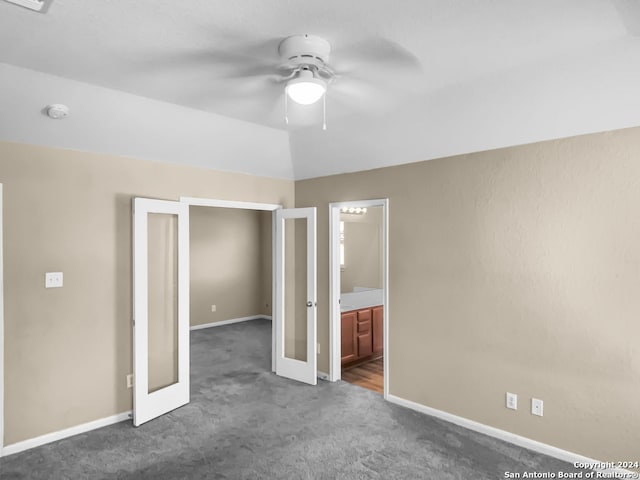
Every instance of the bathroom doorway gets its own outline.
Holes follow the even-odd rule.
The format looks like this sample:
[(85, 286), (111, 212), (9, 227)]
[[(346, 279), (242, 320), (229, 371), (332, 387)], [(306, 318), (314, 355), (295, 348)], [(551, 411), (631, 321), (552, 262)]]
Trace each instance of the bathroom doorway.
[(330, 203), (330, 324), (331, 346), (330, 379), (335, 381), (340, 379), (388, 396), (388, 199)]

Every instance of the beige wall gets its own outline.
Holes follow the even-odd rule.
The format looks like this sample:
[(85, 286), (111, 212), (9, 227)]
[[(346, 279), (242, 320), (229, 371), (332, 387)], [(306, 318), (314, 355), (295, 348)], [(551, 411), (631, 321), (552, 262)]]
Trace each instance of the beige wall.
[(340, 282), (341, 292), (352, 292), (354, 287), (382, 288), (382, 207), (370, 207), (365, 215), (341, 214), (341, 221), (344, 221), (344, 232), (345, 266), (342, 270)]
[[(318, 369), (328, 372), (328, 202), (388, 197), (390, 201), (390, 393), (417, 402), (581, 454), (605, 460), (634, 459), (640, 439), (638, 400), (640, 396), (640, 301), (637, 292), (640, 278), (640, 129), (629, 129), (295, 183), (296, 206), (318, 206), (318, 322), (321, 352)], [(182, 195), (294, 205), (293, 182), (110, 156), (0, 142), (0, 180), (4, 185), (5, 325), (5, 445), (131, 409), (131, 390), (126, 390), (125, 375), (131, 372), (131, 197), (136, 196), (175, 199)], [(45, 271), (64, 271), (64, 289), (43, 289)], [(504, 408), (504, 392), (518, 392), (520, 408), (516, 413)], [(545, 417), (528, 414), (530, 397), (545, 400)], [(271, 295), (263, 287), (265, 306)], [(261, 231), (270, 229), (263, 217)]]
[(272, 219), (273, 213), (270, 211), (262, 211), (260, 214), (260, 233), (262, 250), (261, 253), (261, 273), (262, 279), (261, 283), (262, 287), (262, 297), (261, 310), (264, 315), (272, 316), (272, 266), (273, 262), (272, 239)]
[[(271, 292), (270, 262), (272, 257), (271, 251), (264, 246), (271, 243), (270, 221), (263, 227), (264, 212), (250, 210), (191, 206), (190, 211), (190, 275), (191, 283), (190, 314), (191, 325), (197, 325), (261, 314), (270, 314), (265, 299), (265, 292)], [(211, 305), (216, 305), (216, 312), (211, 311)], [(270, 220), (270, 211), (266, 218)], [(268, 268), (268, 274), (262, 271)]]
[[(296, 182), (296, 206), (318, 206), (319, 340), (322, 345), (318, 369), (328, 372), (328, 202), (380, 198), (390, 198), (390, 280), (389, 329), (390, 394), (601, 460), (637, 459), (640, 442), (640, 234), (640, 129), (635, 128), (376, 170)], [(531, 396), (545, 400), (544, 418), (530, 415)], [(519, 411), (504, 408), (506, 391), (519, 393)]]
[[(294, 187), (291, 181), (220, 172), (157, 162), (0, 142), (0, 182), (4, 184), (5, 376), (5, 445), (129, 410), (132, 405), (132, 391), (126, 388), (125, 376), (132, 371), (131, 304), (131, 198), (137, 196), (177, 200), (181, 195), (293, 205)], [(64, 288), (44, 289), (44, 273), (48, 271), (64, 271)]]

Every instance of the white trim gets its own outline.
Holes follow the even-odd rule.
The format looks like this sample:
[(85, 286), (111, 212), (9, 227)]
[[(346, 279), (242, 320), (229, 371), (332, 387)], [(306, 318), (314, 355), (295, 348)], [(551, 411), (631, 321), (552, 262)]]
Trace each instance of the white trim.
[(195, 206), (204, 206), (224, 208), (231, 208), (255, 210), (271, 211), (282, 208), (282, 206), (278, 204), (272, 204), (248, 202), (221, 200), (204, 198), (192, 197), (180, 197), (180, 202)]
[(253, 320), (262, 319), (271, 320), (271, 316), (261, 315), (254, 315), (252, 316), (242, 317), (214, 322), (204, 324), (194, 325), (190, 327), (191, 331), (227, 325), (249, 321)]
[(3, 188), (3, 184), (0, 182), (0, 457), (4, 456), (4, 371), (4, 294), (3, 271)]
[[(455, 415), (389, 394), (386, 399), (390, 402), (410, 409), (454, 424), (464, 428), (502, 440), (511, 444), (537, 452), (572, 464), (579, 463), (594, 465), (603, 464), (604, 462), (596, 460), (534, 440), (493, 427), (462, 417)], [(610, 473), (614, 472), (627, 474), (636, 472), (620, 469), (606, 469), (590, 468), (593, 470)], [(627, 478), (637, 478), (635, 477), (624, 477)]]
[[(276, 263), (277, 249), (276, 240), (277, 236), (276, 221), (276, 209), (272, 213), (271, 225), (272, 225), (271, 239), (272, 247), (272, 300), (271, 304), (272, 314), (273, 314), (278, 297), (276, 268), (275, 267)], [(272, 358), (271, 369), (274, 374), (276, 371), (276, 329), (272, 324)]]
[(389, 222), (389, 199), (375, 199), (371, 200), (360, 200), (344, 202), (333, 202), (329, 204), (329, 244), (330, 250), (329, 257), (330, 287), (329, 295), (330, 331), (330, 381), (336, 381), (341, 379), (341, 365), (340, 348), (341, 344), (340, 311), (340, 270), (339, 247), (339, 232), (340, 210), (344, 206), (363, 207), (382, 207), (382, 245), (383, 267), (382, 277), (383, 299), (383, 339), (384, 347), (383, 366), (384, 398), (388, 399), (389, 385), (389, 287), (389, 251), (388, 242), (389, 234), (388, 230)]
[[(133, 397), (133, 424), (137, 427), (148, 421), (186, 404), (190, 402), (190, 368), (189, 317), (190, 313), (189, 300), (190, 277), (189, 272), (189, 205), (180, 202), (134, 197), (133, 202), (133, 280), (134, 291), (133, 314), (133, 372), (134, 376)], [(148, 391), (149, 360), (148, 349), (148, 217), (154, 213), (175, 215), (177, 219), (177, 297), (178, 373), (177, 382), (152, 392)]]
[(50, 433), (30, 439), (15, 443), (5, 447), (2, 452), (2, 456), (7, 456), (63, 439), (100, 428), (131, 419), (132, 411), (128, 411), (108, 417), (92, 421), (62, 430)]
[[(272, 329), (276, 332), (276, 374), (294, 380), (312, 385), (317, 385), (317, 217), (317, 207), (306, 207), (304, 208), (281, 209), (275, 210), (276, 238), (276, 259), (274, 267), (276, 274), (274, 288), (277, 292), (273, 308), (273, 313), (275, 324)], [(307, 327), (306, 348), (307, 352), (306, 361), (302, 361), (290, 358), (285, 355), (285, 331), (284, 327), (285, 317), (285, 221), (289, 219), (306, 219), (306, 315)]]
[(317, 374), (317, 378), (321, 380), (328, 381), (330, 380), (330, 378), (329, 374), (321, 371), (318, 371)]

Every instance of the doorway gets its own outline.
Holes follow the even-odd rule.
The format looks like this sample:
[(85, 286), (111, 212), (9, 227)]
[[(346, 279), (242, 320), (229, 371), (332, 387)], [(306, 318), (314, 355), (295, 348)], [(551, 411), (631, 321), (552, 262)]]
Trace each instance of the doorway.
[[(137, 426), (189, 402), (189, 212), (189, 206), (232, 208), (250, 210), (271, 211), (273, 220), (271, 229), (272, 247), (272, 307), (274, 311), (274, 324), (272, 328), (272, 369), (278, 375), (315, 385), (316, 381), (316, 244), (315, 240), (316, 208), (300, 209), (282, 209), (280, 205), (225, 201), (182, 197), (179, 202), (134, 198), (134, 398), (133, 423)], [(149, 383), (157, 361), (152, 361), (156, 343), (163, 343), (161, 353), (166, 360), (162, 364), (162, 381)], [(306, 345), (305, 358), (298, 358), (299, 350)], [(150, 342), (154, 330), (161, 342)], [(154, 306), (155, 314), (150, 316), (150, 306)], [(216, 304), (211, 304), (211, 311), (215, 312)], [(152, 328), (151, 318), (157, 326)], [(150, 228), (157, 223), (159, 228)]]
[[(231, 201), (186, 197), (180, 197), (180, 203), (185, 203), (192, 207), (216, 207), (224, 209), (242, 209), (271, 214), (271, 306), (273, 313), (272, 338), (272, 371), (281, 376), (313, 385), (317, 383), (317, 359), (316, 354), (317, 336), (317, 290), (316, 279), (317, 275), (316, 208), (299, 208), (283, 209), (281, 205)], [(261, 222), (264, 230), (264, 216)], [(269, 252), (262, 252), (264, 258)]]
[(341, 379), (383, 394), (387, 399), (389, 382), (388, 327), (389, 322), (388, 305), (388, 199), (378, 199), (330, 203), (330, 215), (330, 329), (331, 342), (330, 379), (334, 381)]

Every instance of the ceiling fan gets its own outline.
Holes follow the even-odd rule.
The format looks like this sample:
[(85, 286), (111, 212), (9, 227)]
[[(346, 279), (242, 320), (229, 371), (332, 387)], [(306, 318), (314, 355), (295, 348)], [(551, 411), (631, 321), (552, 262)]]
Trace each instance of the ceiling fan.
[(330, 62), (331, 44), (322, 37), (308, 34), (288, 36), (279, 43), (278, 48), (280, 63), (277, 68), (281, 75), (275, 83), (285, 83), (285, 120), (288, 124), (288, 99), (299, 105), (310, 106), (323, 99), (323, 128), (326, 129), (326, 113), (325, 102), (327, 93), (354, 106), (357, 101), (359, 110), (384, 110), (384, 103), (379, 94), (375, 96), (371, 91), (371, 87), (376, 87), (383, 92), (390, 93), (398, 88), (406, 77), (411, 76), (415, 77), (420, 70), (419, 63), (414, 55), (402, 47), (388, 40), (376, 38), (337, 53), (335, 67)]
[[(334, 118), (359, 113), (376, 114), (392, 108), (420, 81), (422, 69), (418, 60), (411, 52), (393, 41), (377, 37), (333, 49), (327, 39), (307, 33), (250, 44), (244, 39), (223, 49), (185, 52), (159, 59), (166, 68), (166, 61), (188, 68), (199, 65), (215, 68), (216, 76), (205, 91), (195, 92), (188, 103), (195, 108), (198, 101), (209, 110), (280, 128), (285, 122), (290, 127), (307, 126), (319, 123), (318, 115), (326, 119), (325, 99), (329, 98), (330, 115)], [(284, 116), (281, 109), (284, 96)]]

